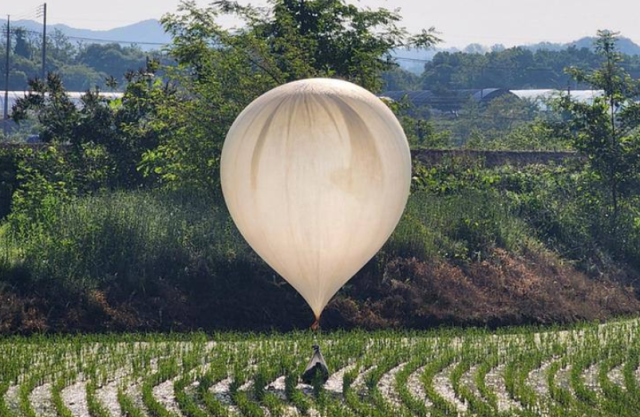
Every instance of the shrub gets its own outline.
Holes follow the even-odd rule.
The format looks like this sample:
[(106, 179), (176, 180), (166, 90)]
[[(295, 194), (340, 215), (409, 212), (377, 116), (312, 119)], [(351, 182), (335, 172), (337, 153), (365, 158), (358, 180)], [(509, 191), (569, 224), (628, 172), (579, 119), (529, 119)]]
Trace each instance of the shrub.
[[(263, 329), (275, 326), (283, 330), (309, 325), (312, 317), (303, 299), (250, 249), (236, 229), (223, 203), (215, 197), (200, 193), (154, 191), (100, 192), (96, 195), (52, 200), (46, 215), (29, 228), (12, 216), (0, 229), (0, 293), (14, 295), (13, 307), (0, 314), (18, 314), (21, 305), (33, 306), (30, 313), (10, 323), (10, 328), (33, 329), (147, 329), (210, 328)], [(555, 171), (538, 175), (501, 168), (488, 175), (477, 174), (478, 181), (454, 179), (456, 191), (436, 185), (413, 191), (399, 225), (383, 249), (350, 281), (325, 316), (330, 326), (357, 326), (376, 327), (401, 326), (422, 327), (431, 323), (498, 324), (598, 318), (637, 310), (638, 304), (621, 285), (608, 279), (633, 282), (634, 270), (609, 261), (605, 251), (598, 258), (586, 248), (576, 252), (561, 252), (564, 247), (597, 242), (597, 238), (586, 224), (585, 204), (575, 200), (571, 180), (554, 176)], [(597, 264), (598, 279), (588, 280), (588, 276), (574, 270), (572, 263), (559, 267), (566, 253)], [(629, 228), (628, 259), (638, 255), (638, 226)], [(630, 207), (628, 221), (635, 219)], [(489, 176), (494, 186), (486, 186)], [(605, 300), (616, 300), (613, 307)], [(585, 262), (582, 269), (592, 271)]]
[(527, 225), (510, 211), (510, 207), (502, 202), (500, 195), (492, 191), (468, 190), (457, 194), (444, 196), (422, 191), (415, 192), (410, 198), (405, 214), (384, 250), (389, 255), (395, 257), (415, 258), (423, 260), (441, 258), (464, 261), (479, 260), (487, 257), (497, 247), (516, 252), (525, 245), (531, 234)]
[(115, 285), (126, 291), (142, 290), (151, 287), (159, 280), (179, 281), (186, 278), (193, 263), (206, 259), (220, 260), (250, 255), (249, 249), (242, 241), (224, 210), (205, 197), (154, 192), (116, 192), (75, 199), (57, 206), (49, 221), (23, 235), (14, 237), (20, 249), (22, 266), (30, 271), (31, 284), (74, 293), (84, 293), (90, 290)]
[(0, 220), (10, 213), (12, 196), (17, 184), (17, 156), (14, 150), (0, 148)]

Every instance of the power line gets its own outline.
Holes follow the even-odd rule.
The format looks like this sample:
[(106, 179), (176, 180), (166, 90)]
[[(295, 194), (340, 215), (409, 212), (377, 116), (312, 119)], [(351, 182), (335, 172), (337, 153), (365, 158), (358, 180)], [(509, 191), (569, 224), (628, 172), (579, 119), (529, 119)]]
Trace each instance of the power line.
[[(144, 41), (119, 40), (107, 39), (94, 38), (86, 37), (72, 36), (64, 35), (68, 39), (82, 41), (86, 41), (100, 43), (108, 43), (127, 44), (144, 45), (165, 46), (169, 43), (152, 42)], [(26, 33), (41, 35), (41, 32), (33, 30), (23, 28), (13, 29), (12, 34), (20, 30)]]
[[(463, 66), (467, 68), (479, 68), (489, 70), (514, 70), (534, 72), (548, 72), (563, 71), (565, 68), (545, 67), (530, 67), (506, 66), (486, 65), (470, 63), (465, 63)], [(81, 41), (100, 43), (110, 43), (136, 45), (161, 46), (166, 46), (170, 43), (153, 42), (145, 41), (108, 39), (73, 36), (64, 35), (67, 39)], [(432, 60), (398, 56), (391, 57), (396, 60), (426, 63), (424, 64), (433, 62)], [(41, 35), (41, 32), (21, 28), (19, 30), (29, 33)]]
[[(170, 43), (130, 40), (123, 40), (85, 37), (65, 35), (67, 39), (79, 41), (101, 43), (110, 43), (136, 45), (161, 46), (166, 46)], [(547, 67), (527, 67), (523, 68), (516, 66), (507, 66), (485, 65), (474, 63), (465, 63), (463, 66), (467, 68), (478, 68), (490, 70), (521, 70), (533, 72), (544, 72), (563, 71), (563, 68)], [(398, 56), (392, 56), (392, 60), (408, 61), (422, 63), (431, 63), (434, 61), (429, 59)], [(25, 32), (40, 35), (42, 32), (20, 28)]]
[[(556, 73), (564, 77), (568, 77), (568, 75), (564, 73), (566, 66), (564, 65), (556, 67), (552, 67), (548, 66), (544, 67), (540, 66), (532, 67), (523, 67), (516, 65), (510, 66), (502, 65), (504, 66), (496, 65), (486, 65), (474, 63), (464, 63), (455, 65), (455, 67), (462, 68), (471, 68), (490, 71), (500, 70), (505, 71), (514, 71), (525, 72)], [(630, 73), (635, 74), (640, 71), (640, 64), (637, 62), (628, 62), (626, 68)], [(393, 57), (394, 59), (402, 61), (409, 61), (425, 63), (425, 64), (434, 62), (431, 60), (403, 57)], [(438, 65), (434, 65), (431, 69), (437, 69)], [(581, 63), (580, 67), (585, 67), (585, 63)], [(591, 68), (587, 64), (586, 67)]]
[[(467, 67), (487, 68), (496, 69), (515, 69), (515, 67), (513, 66), (501, 65), (503, 66), (491, 65), (486, 65), (475, 63), (463, 63), (462, 66)], [(414, 58), (398, 56), (392, 56), (392, 58), (398, 60), (411, 61), (425, 63), (431, 63), (434, 61), (428, 59)], [(539, 67), (534, 69), (550, 69), (553, 67)], [(463, 52), (462, 52), (464, 54), (468, 54)]]
[(14, 21), (14, 22), (25, 21), (32, 21), (38, 18), (37, 13), (35, 12), (31, 12), (21, 15), (11, 15)]
[(11, 19), (15, 22), (19, 20), (25, 20), (35, 18), (37, 13), (37, 9), (30, 9), (26, 10), (26, 9), (18, 13), (13, 13), (9, 15), (11, 15)]
[(42, 44), (42, 80), (46, 80), (46, 53), (47, 41), (46, 43), (47, 35), (47, 3), (45, 2), (38, 10), (38, 16), (43, 18)]
[(5, 136), (9, 135), (8, 134), (8, 94), (9, 90), (10, 68), (10, 46), (11, 41), (10, 30), (10, 25), (11, 19), (9, 15), (7, 17), (7, 27), (6, 42), (7, 42), (5, 54), (6, 55), (5, 70), (5, 91), (4, 98), (3, 121), (3, 131)]
[[(514, 70), (537, 71), (551, 71), (562, 70), (562, 68), (546, 67), (527, 67), (523, 68), (516, 66), (503, 66), (487, 65), (466, 63), (461, 65), (461, 67), (470, 68), (477, 68), (493, 70)], [(425, 63), (431, 63), (434, 61), (430, 60), (413, 58), (403, 57), (392, 57), (397, 60), (417, 62)]]
[(85, 41), (90, 41), (104, 43), (132, 44), (141, 45), (146, 45), (165, 46), (168, 44), (166, 43), (153, 42), (141, 41), (117, 40), (102, 39), (72, 36), (65, 36), (69, 39)]

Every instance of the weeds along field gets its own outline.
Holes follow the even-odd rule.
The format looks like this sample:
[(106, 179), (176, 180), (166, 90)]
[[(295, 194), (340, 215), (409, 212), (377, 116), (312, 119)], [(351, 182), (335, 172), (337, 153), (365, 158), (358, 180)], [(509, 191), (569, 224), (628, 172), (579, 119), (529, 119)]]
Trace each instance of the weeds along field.
[[(640, 320), (621, 320), (599, 325), (582, 325), (569, 330), (524, 328), (492, 332), (481, 330), (441, 330), (430, 332), (343, 332), (315, 335), (306, 332), (275, 335), (221, 334), (18, 337), (0, 338), (0, 417), (70, 417), (74, 416), (117, 417), (291, 416), (295, 415), (362, 416), (640, 416)], [(331, 372), (330, 380), (310, 385), (300, 384), (299, 378), (312, 352), (311, 345), (316, 341), (320, 344)]]

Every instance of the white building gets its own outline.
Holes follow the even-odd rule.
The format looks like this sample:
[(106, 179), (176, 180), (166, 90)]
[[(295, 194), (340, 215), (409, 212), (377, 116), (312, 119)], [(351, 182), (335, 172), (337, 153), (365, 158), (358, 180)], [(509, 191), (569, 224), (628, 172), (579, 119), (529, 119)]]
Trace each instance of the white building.
[[(566, 95), (568, 92), (564, 90), (546, 89), (530, 89), (526, 90), (508, 90), (513, 94), (522, 99), (525, 99), (537, 103), (541, 110), (548, 110), (548, 105), (549, 101), (558, 98), (562, 95)], [(576, 102), (591, 104), (593, 103), (595, 98), (600, 97), (605, 93), (601, 90), (571, 90), (569, 93), (572, 100)]]
[[(9, 91), (8, 96), (8, 111), (10, 116), (12, 107), (14, 106), (18, 99), (25, 97), (29, 93), (25, 91)], [(87, 93), (83, 92), (67, 92), (67, 94), (71, 100), (76, 106), (80, 107), (81, 103), (81, 97)], [(101, 92), (100, 95), (101, 96), (111, 100), (121, 98), (123, 95), (123, 93), (117, 92)], [(5, 93), (4, 91), (0, 91), (0, 120), (4, 115), (4, 109)]]

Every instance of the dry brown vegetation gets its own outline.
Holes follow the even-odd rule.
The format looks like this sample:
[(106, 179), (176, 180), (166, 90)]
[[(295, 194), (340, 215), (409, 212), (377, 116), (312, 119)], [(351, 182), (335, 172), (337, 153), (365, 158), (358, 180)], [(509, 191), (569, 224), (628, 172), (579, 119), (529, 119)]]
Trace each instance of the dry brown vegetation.
[[(461, 264), (443, 261), (426, 262), (415, 259), (397, 258), (388, 263), (380, 275), (367, 266), (330, 304), (323, 318), (324, 329), (357, 328), (377, 329), (394, 327), (425, 328), (441, 325), (487, 326), (564, 323), (608, 319), (640, 311), (640, 303), (628, 282), (610, 279), (606, 274), (594, 279), (558, 259), (551, 253), (529, 251), (519, 257), (497, 248), (490, 258), (484, 261)], [(101, 331), (227, 329), (276, 329), (306, 328), (310, 323), (311, 315), (301, 298), (286, 284), (263, 281), (260, 286), (234, 285), (234, 297), (206, 297), (190, 294), (164, 283), (155, 294), (121, 294), (96, 291), (72, 304), (59, 305), (52, 299), (32, 297), (26, 298), (5, 292), (0, 308), (0, 333), (27, 333), (47, 331)], [(617, 271), (617, 276), (631, 277)]]
[(602, 320), (617, 316), (631, 314), (640, 310), (640, 304), (632, 288), (623, 282), (613, 280), (606, 275), (595, 279), (560, 261), (551, 254), (528, 251), (523, 256), (516, 256), (498, 248), (490, 259), (462, 266), (446, 262), (427, 262), (414, 259), (397, 259), (389, 264), (382, 280), (371, 286), (371, 278), (360, 277), (349, 294), (356, 294), (363, 289), (369, 297), (359, 300), (342, 295), (330, 305), (326, 320), (334, 326), (378, 328), (398, 326), (420, 328), (443, 324), (494, 326), (504, 325), (566, 323), (578, 321)]

